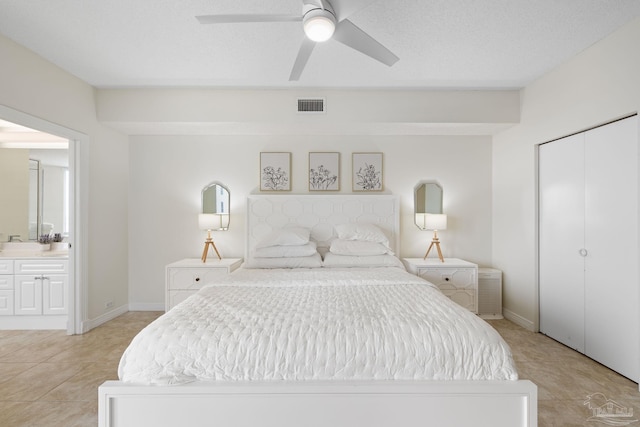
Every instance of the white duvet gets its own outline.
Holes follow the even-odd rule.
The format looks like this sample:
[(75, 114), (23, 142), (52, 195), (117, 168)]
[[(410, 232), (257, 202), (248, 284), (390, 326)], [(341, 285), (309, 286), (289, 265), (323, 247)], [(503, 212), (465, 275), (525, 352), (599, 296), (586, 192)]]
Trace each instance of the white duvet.
[(121, 358), (118, 375), (122, 381), (158, 385), (205, 381), (323, 380), (517, 380), (517, 374), (508, 345), (490, 325), (448, 299), (435, 286), (401, 269), (391, 268), (355, 269), (239, 270), (230, 275), (227, 283), (206, 287), (153, 322), (136, 336)]

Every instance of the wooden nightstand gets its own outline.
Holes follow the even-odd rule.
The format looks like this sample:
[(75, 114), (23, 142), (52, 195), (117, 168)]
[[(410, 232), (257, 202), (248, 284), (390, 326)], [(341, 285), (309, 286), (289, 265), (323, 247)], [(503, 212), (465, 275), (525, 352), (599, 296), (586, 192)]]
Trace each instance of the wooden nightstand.
[(404, 258), (405, 265), (409, 271), (425, 279), (439, 287), (442, 292), (452, 300), (460, 305), (477, 314), (478, 306), (478, 266), (473, 263), (459, 259), (453, 258), (445, 258), (443, 262), (436, 258)]
[(170, 264), (166, 266), (166, 287), (165, 310), (167, 311), (176, 305), (195, 293), (201, 288), (207, 284), (214, 283), (236, 269), (241, 265), (243, 260), (239, 258), (225, 258), (221, 260), (217, 259), (208, 259), (205, 264), (199, 259), (185, 259)]

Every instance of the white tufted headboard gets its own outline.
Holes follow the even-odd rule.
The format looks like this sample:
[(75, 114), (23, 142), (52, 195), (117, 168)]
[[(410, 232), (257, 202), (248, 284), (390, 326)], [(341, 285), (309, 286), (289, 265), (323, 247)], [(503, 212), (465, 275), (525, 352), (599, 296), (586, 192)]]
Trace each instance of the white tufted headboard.
[(356, 195), (352, 194), (338, 195), (252, 195), (248, 196), (245, 259), (249, 259), (252, 249), (261, 238), (273, 230), (294, 224), (306, 227), (311, 229), (311, 237), (317, 241), (319, 247), (327, 246), (334, 236), (333, 225), (347, 223), (360, 223), (375, 224), (386, 233), (394, 252), (399, 252), (399, 238), (400, 234), (399, 223), (399, 200), (397, 196), (389, 195)]

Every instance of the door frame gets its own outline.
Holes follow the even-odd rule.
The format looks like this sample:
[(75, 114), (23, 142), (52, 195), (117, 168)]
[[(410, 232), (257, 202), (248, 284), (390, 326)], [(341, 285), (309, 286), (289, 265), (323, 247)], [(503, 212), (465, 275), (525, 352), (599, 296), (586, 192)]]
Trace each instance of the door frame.
[(68, 153), (69, 159), (69, 219), (70, 223), (69, 278), (67, 335), (80, 334), (85, 333), (84, 327), (87, 318), (88, 276), (87, 262), (88, 258), (87, 250), (88, 246), (88, 164), (89, 138), (85, 134), (14, 109), (0, 104), (0, 118), (20, 125), (68, 139), (69, 143)]

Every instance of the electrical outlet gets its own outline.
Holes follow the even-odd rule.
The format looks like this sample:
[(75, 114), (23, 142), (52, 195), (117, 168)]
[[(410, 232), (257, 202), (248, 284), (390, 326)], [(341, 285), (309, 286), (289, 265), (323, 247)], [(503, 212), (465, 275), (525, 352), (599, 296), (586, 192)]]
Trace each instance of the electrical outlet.
[(114, 304), (114, 302), (113, 301), (109, 301), (105, 303), (105, 309), (112, 308)]

